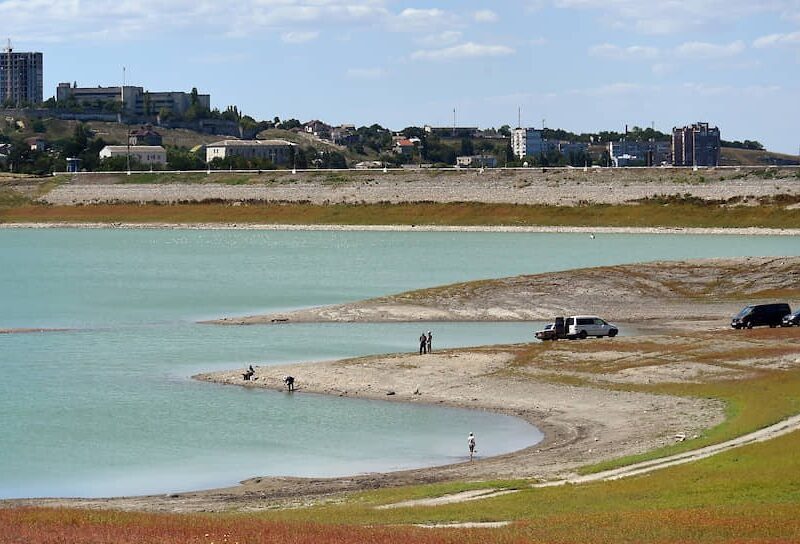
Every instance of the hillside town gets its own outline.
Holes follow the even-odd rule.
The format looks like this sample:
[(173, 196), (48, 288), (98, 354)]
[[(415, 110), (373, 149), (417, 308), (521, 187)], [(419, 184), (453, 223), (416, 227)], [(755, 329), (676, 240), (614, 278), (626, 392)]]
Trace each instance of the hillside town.
[[(59, 82), (53, 96), (44, 100), (43, 53), (14, 51), (10, 44), (0, 55), (0, 104), (4, 110), (0, 122), (0, 170), (39, 174), (55, 172), (157, 170), (302, 169), (319, 168), (331, 169), (554, 167), (714, 167), (723, 165), (722, 148), (765, 151), (758, 141), (725, 142), (719, 128), (705, 121), (676, 126), (667, 134), (651, 127), (577, 134), (559, 129), (501, 125), (498, 129), (456, 125), (436, 126), (408, 127), (394, 131), (377, 124), (357, 127), (353, 124), (330, 124), (320, 120), (274, 119), (259, 121), (231, 106), (222, 111), (212, 107), (211, 96), (193, 88), (189, 91), (150, 91), (135, 85), (82, 87), (76, 82)], [(794, 157), (770, 156), (766, 164), (783, 165), (798, 163)], [(178, 131), (195, 135), (190, 146), (173, 136)]]

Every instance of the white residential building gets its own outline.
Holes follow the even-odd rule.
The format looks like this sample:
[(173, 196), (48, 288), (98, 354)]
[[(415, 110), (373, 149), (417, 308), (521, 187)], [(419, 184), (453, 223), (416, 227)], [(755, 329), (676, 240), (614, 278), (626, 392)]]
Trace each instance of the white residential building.
[(517, 128), (512, 131), (511, 140), (512, 149), (515, 157), (522, 159), (527, 156), (537, 156), (546, 151), (546, 143), (542, 138), (542, 134), (541, 130), (530, 128)]
[(130, 152), (130, 157), (135, 160), (144, 165), (166, 165), (167, 161), (166, 156), (166, 150), (160, 146), (136, 146), (110, 145), (105, 147), (100, 151), (99, 156), (101, 159), (117, 157), (126, 157)]
[(283, 140), (224, 140), (206, 145), (206, 162), (211, 163), (215, 158), (223, 159), (234, 156), (249, 159), (268, 159), (274, 164), (288, 164), (292, 157), (292, 151), (296, 144)]
[(472, 155), (470, 156), (458, 156), (456, 162), (456, 167), (473, 168), (497, 168), (497, 160), (494, 156), (484, 155)]

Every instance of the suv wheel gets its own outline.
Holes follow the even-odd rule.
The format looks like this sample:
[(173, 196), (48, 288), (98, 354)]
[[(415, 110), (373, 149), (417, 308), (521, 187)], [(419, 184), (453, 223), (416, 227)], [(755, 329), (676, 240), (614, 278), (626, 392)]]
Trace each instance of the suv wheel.
[(587, 334), (586, 330), (581, 330), (578, 334), (578, 338), (582, 339), (586, 339), (588, 335)]
[(614, 337), (618, 334), (618, 330), (616, 329), (611, 329), (608, 334), (608, 336), (613, 338)]

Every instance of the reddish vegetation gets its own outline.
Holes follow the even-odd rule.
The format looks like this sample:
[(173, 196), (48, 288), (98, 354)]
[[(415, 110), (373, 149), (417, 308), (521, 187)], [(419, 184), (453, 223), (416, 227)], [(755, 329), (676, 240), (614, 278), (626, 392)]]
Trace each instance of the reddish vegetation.
[(684, 543), (716, 542), (721, 543), (745, 542), (752, 544), (794, 542), (800, 533), (800, 521), (795, 504), (740, 507), (577, 513), (542, 516), (501, 529), (446, 529), (434, 530), (411, 527), (370, 527), (267, 521), (245, 516), (188, 516), (49, 509), (0, 509), (0, 543), (156, 544), (253, 544), (264, 543), (299, 544), (368, 543), (475, 544), (489, 542), (507, 544), (547, 542), (552, 543), (590, 542), (601, 543), (679, 542)]
[(106, 543), (121, 544), (246, 544), (270, 543), (293, 544), (330, 544), (334, 543), (365, 544), (378, 544), (404, 542), (416, 542), (424, 544), (456, 543), (463, 544), (486, 542), (487, 529), (458, 531), (448, 533), (412, 527), (361, 527), (265, 521), (252, 518), (227, 516), (223, 517), (165, 515), (52, 509), (23, 509), (0, 509), (0, 543), (64, 544), (69, 543), (94, 544)]

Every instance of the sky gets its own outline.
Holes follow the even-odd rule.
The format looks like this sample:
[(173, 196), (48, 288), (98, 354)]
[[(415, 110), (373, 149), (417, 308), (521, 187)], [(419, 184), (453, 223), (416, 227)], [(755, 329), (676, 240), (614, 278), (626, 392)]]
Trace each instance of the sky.
[(702, 120), (720, 128), (723, 140), (759, 140), (770, 150), (797, 155), (800, 145), (800, 0), (422, 0), (418, 2), (387, 0), (57, 0), (0, 0), (0, 39), (10, 38), (16, 51), (41, 51), (44, 55), (46, 98), (54, 95), (58, 82), (77, 82), (79, 86), (116, 86), (125, 81), (152, 91), (197, 89), (211, 95), (212, 107), (223, 109), (232, 104), (256, 119), (320, 119), (330, 124), (381, 125), (398, 131), (407, 126), (451, 126), (499, 127), (503, 125), (557, 128), (582, 132), (653, 126), (663, 131)]

